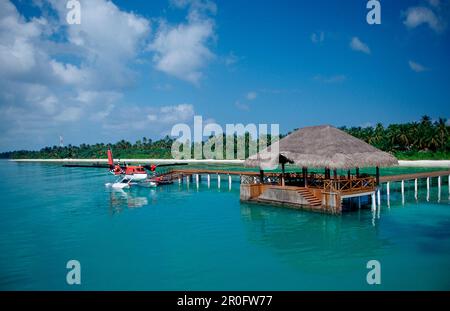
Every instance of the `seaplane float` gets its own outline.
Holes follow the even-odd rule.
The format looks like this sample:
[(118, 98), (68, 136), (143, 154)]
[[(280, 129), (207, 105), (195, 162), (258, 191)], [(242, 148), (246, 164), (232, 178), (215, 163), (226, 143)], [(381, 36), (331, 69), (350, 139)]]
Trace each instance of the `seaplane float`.
[[(64, 167), (87, 167), (91, 168), (95, 167), (104, 168), (108, 168), (109, 172), (119, 178), (114, 182), (105, 184), (105, 186), (114, 188), (115, 189), (125, 189), (133, 186), (148, 187), (156, 187), (163, 184), (171, 184), (172, 180), (156, 174), (156, 168), (160, 166), (165, 166), (184, 165), (184, 163), (161, 164), (159, 165), (154, 164), (150, 165), (133, 165), (121, 164), (120, 161), (115, 163), (113, 157), (112, 152), (109, 148), (107, 152), (108, 160), (108, 165), (98, 163), (89, 165), (75, 164), (65, 164)], [(150, 170), (150, 173), (146, 172)]]

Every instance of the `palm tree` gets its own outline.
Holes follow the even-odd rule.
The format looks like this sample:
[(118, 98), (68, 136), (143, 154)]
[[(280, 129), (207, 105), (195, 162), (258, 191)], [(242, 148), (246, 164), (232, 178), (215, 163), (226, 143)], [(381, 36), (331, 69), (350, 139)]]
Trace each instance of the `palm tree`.
[(427, 115), (423, 115), (425, 116), (422, 116), (421, 120), (421, 124), (429, 127), (432, 125), (431, 119), (432, 118)]
[(448, 132), (446, 122), (448, 121), (444, 118), (439, 118), (437, 126), (439, 135), (439, 140), (440, 149), (443, 150), (444, 150), (448, 139)]

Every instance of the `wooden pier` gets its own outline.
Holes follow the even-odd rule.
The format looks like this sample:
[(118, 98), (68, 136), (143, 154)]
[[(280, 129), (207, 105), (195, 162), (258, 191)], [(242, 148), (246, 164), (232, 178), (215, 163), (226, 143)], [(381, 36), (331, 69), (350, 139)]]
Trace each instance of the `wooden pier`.
[[(172, 176), (173, 179), (180, 175), (184, 176), (184, 177), (196, 175), (221, 175), (254, 176), (259, 177), (262, 173), (255, 171), (231, 170), (224, 170), (220, 169), (216, 170), (212, 169), (173, 169), (161, 173), (159, 176)], [(423, 179), (437, 177), (450, 176), (450, 170), (442, 170), (440, 171), (436, 171), (413, 173), (393, 175), (380, 176), (380, 183), (395, 182), (399, 182), (408, 180)], [(281, 177), (282, 172), (263, 172), (264, 176), (271, 177)], [(286, 173), (287, 176), (302, 176), (302, 173)], [(321, 176), (318, 174), (313, 174), (317, 177)], [(312, 179), (312, 177), (308, 177), (308, 179)]]
[[(442, 178), (447, 176), (447, 181), (450, 185), (450, 170), (446, 170), (426, 172), (379, 176), (378, 185), (376, 176), (351, 177), (339, 176), (331, 177), (315, 173), (308, 175), (301, 173), (287, 173), (283, 176), (282, 172), (262, 172), (239, 170), (205, 169), (171, 169), (158, 175), (167, 179), (180, 182), (195, 183), (198, 188), (203, 175), (205, 176), (209, 188), (212, 180), (211, 176), (216, 176), (217, 185), (220, 189), (222, 177), (227, 175), (229, 190), (232, 186), (232, 176), (239, 176), (241, 196), (241, 200), (265, 203), (280, 204), (279, 196), (283, 197), (283, 205), (287, 205), (334, 213), (342, 213), (342, 200), (357, 198), (359, 203), (362, 196), (370, 196), (372, 209), (375, 209), (381, 205), (381, 192), (384, 186), (389, 206), (390, 184), (397, 182), (401, 183), (402, 202), (404, 203), (405, 181), (414, 181), (415, 196), (417, 200), (418, 190), (418, 180), (426, 179), (427, 195), (428, 200), (431, 182), (431, 178), (437, 178), (439, 197), (441, 192)], [(286, 184), (282, 185), (284, 180)]]
[[(302, 128), (295, 131), (275, 142), (270, 146), (247, 158), (244, 162), (244, 167), (255, 168), (259, 171), (198, 169), (178, 169), (170, 172), (170, 178), (177, 179), (181, 183), (186, 176), (186, 183), (191, 182), (194, 175), (197, 188), (202, 175), (206, 175), (209, 187), (212, 175), (217, 175), (217, 185), (220, 189), (222, 175), (227, 175), (230, 189), (233, 175), (240, 175), (240, 197), (241, 201), (268, 203), (282, 205), (297, 208), (305, 208), (317, 211), (338, 214), (346, 210), (350, 210), (355, 200), (360, 207), (362, 202), (372, 205), (372, 210), (381, 205), (381, 191), (385, 183), (387, 198), (390, 194), (390, 184), (394, 182), (401, 182), (402, 201), (404, 201), (405, 180), (414, 180), (416, 198), (418, 191), (418, 179), (426, 178), (428, 200), (431, 178), (437, 177), (440, 196), (442, 176), (448, 176), (450, 182), (450, 170), (445, 171), (395, 175), (396, 176), (380, 176), (380, 167), (388, 167), (398, 165), (398, 161), (393, 155), (380, 150), (345, 132), (329, 125), (323, 125)], [(293, 164), (299, 168), (299, 172), (289, 173), (285, 172), (285, 164)], [(360, 169), (373, 167), (377, 170), (375, 176), (360, 173)], [(281, 173), (266, 170), (281, 166)], [(319, 169), (320, 173), (312, 171)]]
[(450, 174), (450, 170), (444, 170), (440, 171), (436, 171), (424, 172), (408, 174), (393, 175), (389, 176), (389, 175), (380, 177), (380, 182), (392, 182), (406, 180), (412, 180), (416, 179), (429, 178), (443, 176), (449, 176)]

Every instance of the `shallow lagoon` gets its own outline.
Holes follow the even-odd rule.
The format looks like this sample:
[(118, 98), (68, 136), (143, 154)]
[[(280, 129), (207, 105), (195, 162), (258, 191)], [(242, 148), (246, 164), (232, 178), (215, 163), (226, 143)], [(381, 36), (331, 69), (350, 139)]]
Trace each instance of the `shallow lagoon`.
[[(193, 184), (163, 186), (155, 189), (137, 188), (120, 192), (106, 188), (104, 184), (115, 179), (102, 169), (63, 168), (59, 165), (0, 161), (2, 204), (0, 210), (0, 290), (74, 290), (194, 290), (243, 289), (310, 290), (314, 289), (337, 290), (353, 289), (372, 290), (450, 289), (450, 211), (447, 178), (444, 178), (439, 202), (436, 179), (433, 179), (429, 201), (427, 201), (425, 181), (420, 182), (418, 202), (414, 198), (413, 182), (406, 183), (405, 202), (403, 206), (398, 184), (391, 184), (391, 195), (388, 208), (383, 188), (381, 211), (373, 213), (369, 208), (339, 216), (325, 215), (276, 207), (239, 203), (239, 184), (237, 178), (229, 191), (227, 180), (223, 180), (219, 190), (214, 177), (208, 190), (205, 177), (198, 188)], [(369, 287), (366, 282), (366, 262), (374, 258), (381, 262), (382, 285)], [(66, 282), (66, 262), (71, 259), (79, 260), (81, 264), (82, 285), (69, 287)], [(390, 174), (421, 171), (417, 169), (396, 168), (383, 170), (381, 174)]]

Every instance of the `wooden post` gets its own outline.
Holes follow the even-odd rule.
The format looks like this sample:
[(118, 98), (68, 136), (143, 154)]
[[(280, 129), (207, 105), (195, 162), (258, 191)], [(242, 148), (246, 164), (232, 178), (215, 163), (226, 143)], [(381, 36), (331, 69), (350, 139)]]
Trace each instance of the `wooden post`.
[(429, 201), (429, 197), (430, 185), (430, 177), (427, 177), (426, 184), (427, 182), (427, 201)]
[(338, 175), (337, 177), (337, 169), (335, 169), (333, 170), (334, 178), (335, 179), (337, 179)]
[(401, 183), (401, 188), (402, 200), (402, 204), (406, 203), (405, 202), (404, 191), (404, 180), (402, 180)]
[(217, 176), (218, 188), (220, 188), (221, 177), (220, 174), (217, 174)]
[(414, 181), (415, 194), (415, 198), (417, 201), (418, 197), (418, 180), (416, 177)]
[(376, 168), (376, 185), (378, 186), (380, 183), (380, 173), (378, 165)]
[(351, 177), (351, 173), (349, 169), (347, 172), (347, 179), (349, 179), (350, 181)]
[(371, 196), (372, 210), (374, 211), (376, 208), (375, 193), (372, 193)]
[(356, 176), (358, 179), (360, 175), (359, 168), (360, 167), (356, 167)]
[(379, 187), (377, 190), (377, 198), (378, 208), (380, 208), (381, 204), (381, 192)]
[(264, 184), (264, 172), (261, 168), (260, 170), (260, 183), (263, 184)]
[(441, 176), (438, 176), (438, 200), (440, 203), (441, 197)]
[(305, 183), (305, 187), (308, 187), (308, 169), (306, 166), (305, 171), (305, 177), (306, 175)]
[(302, 175), (304, 183), (303, 184), (304, 187), (307, 187), (307, 175), (306, 168), (304, 167), (302, 167)]
[(387, 204), (389, 208), (390, 206), (390, 182), (387, 182), (386, 185), (387, 200)]

